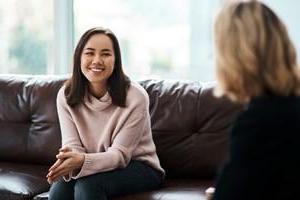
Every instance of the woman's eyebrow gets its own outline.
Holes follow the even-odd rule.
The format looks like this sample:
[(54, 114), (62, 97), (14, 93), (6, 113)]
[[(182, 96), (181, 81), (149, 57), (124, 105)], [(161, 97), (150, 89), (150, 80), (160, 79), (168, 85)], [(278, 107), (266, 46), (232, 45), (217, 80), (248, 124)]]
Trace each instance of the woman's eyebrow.
[(90, 50), (95, 51), (95, 49), (93, 48), (88, 47), (83, 50)]
[(101, 52), (105, 52), (106, 51), (111, 52), (113, 50), (109, 49), (102, 49)]

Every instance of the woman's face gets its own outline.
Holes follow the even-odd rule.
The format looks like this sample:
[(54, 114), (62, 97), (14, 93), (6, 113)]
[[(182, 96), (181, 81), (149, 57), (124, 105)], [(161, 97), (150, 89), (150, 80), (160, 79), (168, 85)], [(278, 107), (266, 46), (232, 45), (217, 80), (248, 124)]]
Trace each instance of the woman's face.
[(114, 69), (115, 57), (112, 40), (104, 34), (96, 34), (91, 36), (84, 47), (81, 56), (81, 70), (84, 75), (92, 85), (98, 86), (105, 87), (108, 79), (112, 74)]

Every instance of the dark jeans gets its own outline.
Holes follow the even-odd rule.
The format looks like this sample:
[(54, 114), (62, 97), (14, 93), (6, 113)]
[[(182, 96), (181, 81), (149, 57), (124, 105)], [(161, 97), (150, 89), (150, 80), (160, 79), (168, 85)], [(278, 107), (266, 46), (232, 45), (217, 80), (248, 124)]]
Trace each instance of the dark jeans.
[(50, 191), (49, 200), (107, 200), (113, 197), (156, 189), (161, 185), (163, 179), (161, 173), (144, 163), (139, 161), (131, 161), (127, 167), (122, 169), (118, 169), (111, 171), (107, 172), (99, 173), (67, 182), (62, 179), (56, 182), (51, 186)]

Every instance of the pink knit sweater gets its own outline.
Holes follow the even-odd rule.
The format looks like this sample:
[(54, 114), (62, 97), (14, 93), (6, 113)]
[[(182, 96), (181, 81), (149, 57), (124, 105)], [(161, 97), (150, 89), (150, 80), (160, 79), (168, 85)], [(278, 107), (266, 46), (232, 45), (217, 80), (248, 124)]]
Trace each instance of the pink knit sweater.
[(67, 180), (74, 179), (101, 172), (109, 171), (118, 168), (123, 168), (127, 166), (131, 159), (136, 160), (143, 161), (158, 170), (164, 173), (156, 153), (155, 145), (152, 138), (152, 134), (150, 125), (149, 104), (149, 98), (147, 93), (142, 87), (135, 83), (131, 83), (127, 96), (125, 109), (114, 105), (113, 105), (109, 94), (107, 92), (102, 98), (98, 99), (91, 95), (86, 95), (83, 103), (73, 109), (66, 103), (66, 99), (64, 94), (65, 86), (59, 90), (57, 98), (57, 107), (62, 136), (62, 147), (70, 147), (73, 151), (85, 153), (85, 159), (81, 170), (70, 174), (70, 175), (64, 178)]

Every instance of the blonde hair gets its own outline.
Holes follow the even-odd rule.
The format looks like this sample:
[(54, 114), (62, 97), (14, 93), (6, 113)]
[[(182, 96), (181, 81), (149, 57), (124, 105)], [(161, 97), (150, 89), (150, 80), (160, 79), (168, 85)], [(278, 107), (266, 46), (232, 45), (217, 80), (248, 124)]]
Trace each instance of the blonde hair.
[(215, 91), (217, 95), (226, 95), (232, 100), (240, 102), (246, 102), (255, 97), (265, 94), (271, 94), (285, 96), (295, 94), (299, 94), (299, 81), (296, 60), (296, 51), (289, 37), (285, 26), (272, 10), (262, 3), (257, 1), (234, 1), (226, 4), (217, 16), (215, 23), (214, 31), (216, 50), (216, 63), (217, 67), (216, 71), (219, 84)]

